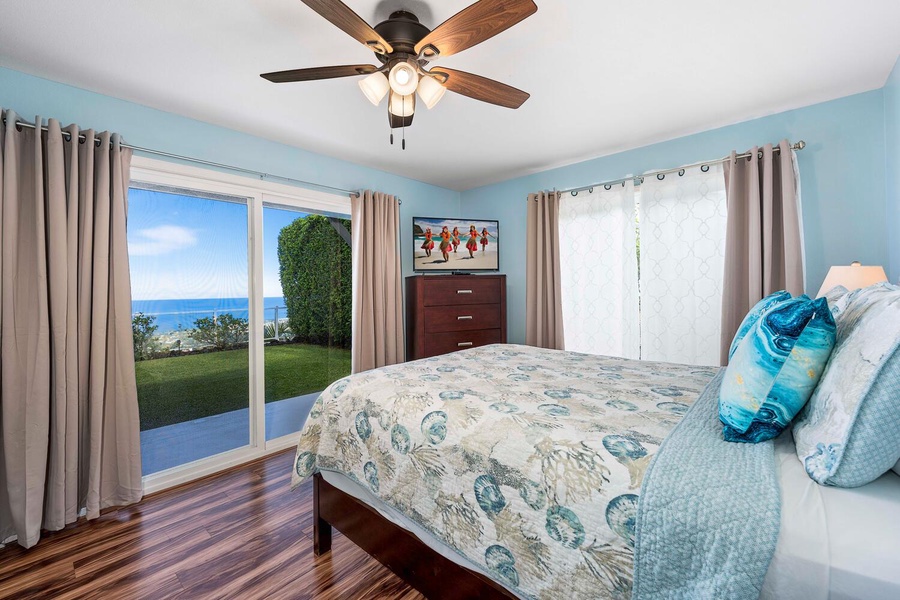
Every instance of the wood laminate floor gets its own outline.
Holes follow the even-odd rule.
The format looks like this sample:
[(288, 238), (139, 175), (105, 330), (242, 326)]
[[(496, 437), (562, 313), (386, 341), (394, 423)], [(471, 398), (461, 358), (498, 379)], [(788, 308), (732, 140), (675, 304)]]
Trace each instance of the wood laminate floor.
[(312, 545), (312, 487), (309, 481), (294, 492), (288, 491), (293, 451), (289, 450), (229, 471), (152, 495), (136, 505), (107, 511), (94, 521), (77, 523), (59, 532), (45, 533), (39, 544), (27, 551), (15, 544), (0, 550), (0, 599), (39, 598), (43, 600), (98, 598), (117, 600), (171, 598), (298, 599), (387, 599), (418, 600), (424, 597), (336, 531), (332, 552), (315, 558)]

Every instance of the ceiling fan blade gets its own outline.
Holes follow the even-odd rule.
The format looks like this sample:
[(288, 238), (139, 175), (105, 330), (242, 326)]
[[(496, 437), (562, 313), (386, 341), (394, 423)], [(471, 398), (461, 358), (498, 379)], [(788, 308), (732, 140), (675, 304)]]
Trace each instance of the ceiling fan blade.
[(338, 0), (301, 0), (305, 4), (336, 26), (364, 45), (376, 52), (380, 50), (386, 54), (390, 53), (394, 50), (391, 45), (350, 8)]
[[(437, 27), (416, 44), (415, 49), (417, 53), (430, 44), (439, 50), (441, 57), (452, 55), (482, 42), (496, 35), (518, 23), (538, 10), (533, 0), (480, 0), (450, 18)], [(424, 58), (429, 58), (427, 52)]]
[(378, 68), (371, 65), (359, 64), (361, 65), (349, 65), (298, 69), (267, 73), (261, 74), (261, 77), (275, 83), (280, 83), (306, 81), (326, 79), (360, 75), (364, 75), (376, 72)]
[(505, 84), (474, 74), (441, 67), (436, 67), (430, 72), (435, 75), (446, 74), (448, 79), (442, 84), (450, 91), (485, 102), (513, 109), (517, 109), (529, 98), (530, 94)]

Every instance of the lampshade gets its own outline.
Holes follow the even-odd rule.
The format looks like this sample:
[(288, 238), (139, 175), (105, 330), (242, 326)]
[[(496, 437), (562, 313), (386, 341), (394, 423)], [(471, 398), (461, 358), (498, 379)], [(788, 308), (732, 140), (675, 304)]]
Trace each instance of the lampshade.
[(818, 297), (822, 296), (833, 288), (839, 285), (851, 290), (858, 289), (889, 280), (882, 266), (862, 266), (858, 261), (854, 261), (850, 266), (832, 266), (829, 271), (818, 293)]
[(446, 91), (445, 87), (432, 77), (425, 76), (420, 79), (417, 89), (419, 96), (425, 104), (428, 109), (433, 108), (440, 100)]
[(376, 72), (371, 74), (359, 81), (359, 86), (367, 99), (377, 106), (390, 89), (387, 77), (382, 72)]
[(416, 69), (412, 65), (407, 62), (399, 62), (391, 68), (389, 76), (389, 83), (392, 90), (403, 97), (414, 93), (418, 85), (419, 79)]
[(408, 117), (414, 114), (415, 108), (415, 94), (402, 95), (392, 92), (390, 96), (388, 109), (390, 113), (399, 117)]

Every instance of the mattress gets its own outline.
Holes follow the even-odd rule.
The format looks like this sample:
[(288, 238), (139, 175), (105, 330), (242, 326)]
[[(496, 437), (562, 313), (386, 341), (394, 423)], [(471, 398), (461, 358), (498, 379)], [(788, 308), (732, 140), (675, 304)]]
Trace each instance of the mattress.
[(819, 485), (809, 478), (796, 454), (789, 430), (776, 441), (775, 448), (782, 494), (782, 521), (779, 539), (765, 582), (761, 598), (782, 600), (857, 599), (875, 600), (900, 598), (900, 476), (890, 471), (874, 482), (859, 488), (847, 489)]
[[(789, 430), (777, 440), (775, 448), (782, 494), (782, 523), (777, 546), (760, 597), (767, 600), (840, 600), (858, 598), (872, 600), (900, 598), (900, 476), (890, 472), (871, 484), (853, 490), (820, 486), (808, 477), (796, 455)], [(344, 476), (324, 470), (321, 474), (329, 484), (364, 502), (390, 521), (413, 533), (425, 544), (446, 558), (469, 569), (490, 576), (476, 565), (432, 539), (423, 528), (377, 499), (370, 491)]]

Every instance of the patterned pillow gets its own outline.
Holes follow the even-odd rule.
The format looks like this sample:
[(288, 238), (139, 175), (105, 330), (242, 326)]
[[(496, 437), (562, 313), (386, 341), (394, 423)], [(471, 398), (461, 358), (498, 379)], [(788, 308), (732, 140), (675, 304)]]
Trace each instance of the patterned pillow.
[(729, 361), (734, 354), (740, 342), (746, 335), (756, 324), (760, 317), (764, 313), (775, 305), (785, 301), (791, 299), (791, 294), (784, 290), (770, 294), (759, 301), (748, 313), (744, 318), (739, 328), (734, 337), (729, 350)]
[(798, 455), (810, 477), (821, 484), (843, 487), (855, 487), (869, 483), (891, 469), (900, 458), (900, 412), (898, 399), (900, 386), (900, 288), (884, 282), (848, 294), (842, 299), (846, 306), (837, 319), (837, 344), (832, 357), (812, 398), (792, 427)]
[(835, 323), (824, 297), (813, 301), (804, 295), (775, 305), (763, 313), (739, 344), (728, 366), (721, 386), (719, 400), (719, 416), (724, 425), (723, 434), (726, 441), (754, 443), (774, 438), (782, 432), (809, 399), (824, 369), (835, 343)]
[(850, 293), (848, 289), (842, 286), (836, 286), (827, 292), (823, 296), (827, 301), (832, 314), (837, 322), (840, 314), (846, 310), (848, 300)]

